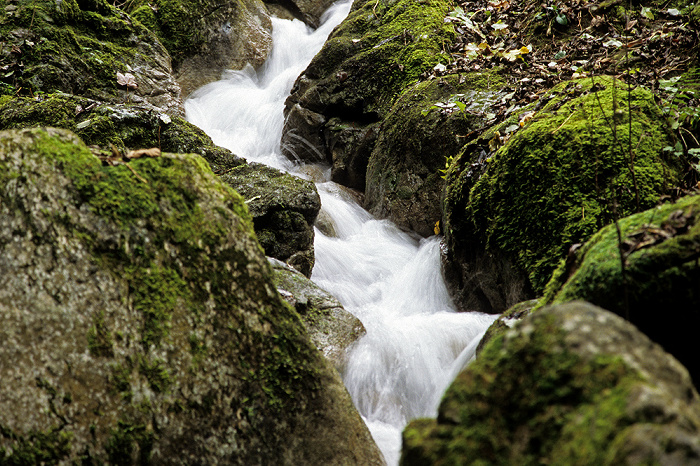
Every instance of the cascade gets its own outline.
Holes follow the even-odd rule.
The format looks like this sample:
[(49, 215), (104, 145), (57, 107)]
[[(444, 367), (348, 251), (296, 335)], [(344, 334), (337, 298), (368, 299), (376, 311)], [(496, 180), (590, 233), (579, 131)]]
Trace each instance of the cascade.
[[(389, 221), (374, 219), (337, 185), (330, 181), (330, 170), (326, 169), (317, 186), (324, 210), (334, 222), (336, 237), (327, 237), (316, 228), (315, 245), (316, 262), (311, 279), (330, 293), (363, 322), (367, 332), (349, 351), (343, 378), (356, 406), (390, 465), (398, 463), (401, 443), (400, 434), (407, 422), (417, 417), (435, 417), (442, 392), (472, 357), (480, 338), (495, 317), (477, 313), (459, 313), (453, 308), (440, 272), (439, 241), (435, 238), (422, 239), (402, 231)], [(250, 67), (237, 71), (227, 71), (220, 80), (198, 89), (185, 102), (187, 119), (207, 132), (215, 143), (250, 161), (260, 162), (302, 176), (300, 169), (280, 154), (279, 143), (282, 134), (284, 102), (296, 78), (320, 49), (329, 34), (349, 13), (351, 2), (338, 2), (326, 12), (318, 29), (312, 30), (299, 21), (273, 18), (273, 49), (266, 63), (258, 71)]]

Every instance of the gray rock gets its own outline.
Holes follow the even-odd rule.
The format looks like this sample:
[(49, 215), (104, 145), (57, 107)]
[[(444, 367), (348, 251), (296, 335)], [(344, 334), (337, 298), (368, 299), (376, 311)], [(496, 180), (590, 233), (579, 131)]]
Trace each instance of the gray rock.
[(629, 323), (612, 313), (584, 302), (571, 302), (534, 311), (511, 329), (491, 341), (473, 363), (462, 372), (448, 389), (439, 408), (438, 419), (413, 421), (404, 432), (401, 464), (410, 465), (487, 463), (492, 464), (700, 464), (700, 398), (683, 366)]
[(308, 277), (311, 273), (314, 263), (314, 251), (313, 247), (314, 233), (313, 226), (320, 209), (320, 198), (313, 183), (264, 165), (255, 163), (251, 163), (233, 168), (222, 174), (221, 179), (240, 193), (245, 199), (253, 219), (256, 234), (267, 255), (281, 260), (291, 265)]
[(281, 296), (294, 307), (299, 314), (312, 341), (325, 357), (332, 361), (335, 367), (341, 372), (345, 364), (346, 349), (366, 333), (365, 329), (361, 321), (344, 309), (339, 301), (299, 272), (288, 265), (274, 258), (268, 258), (275, 273), (274, 281)]
[(333, 367), (314, 349), (297, 316), (277, 293), (270, 268), (253, 234), (252, 222), (241, 197), (217, 179), (199, 156), (166, 154), (114, 166), (104, 165), (73, 135), (63, 129), (0, 131), (0, 322), (0, 432), (0, 462), (12, 464), (68, 463), (155, 464), (382, 464), (380, 454)]

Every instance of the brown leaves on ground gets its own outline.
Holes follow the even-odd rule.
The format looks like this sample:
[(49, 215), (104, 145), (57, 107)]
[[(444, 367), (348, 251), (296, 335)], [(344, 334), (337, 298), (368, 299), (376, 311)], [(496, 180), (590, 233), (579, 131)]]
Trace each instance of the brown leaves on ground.
[(111, 155), (105, 155), (100, 152), (98, 147), (93, 150), (93, 152), (102, 162), (104, 164), (110, 166), (125, 165), (134, 175), (138, 179), (144, 183), (148, 184), (147, 180), (138, 174), (127, 162), (133, 159), (145, 157), (157, 157), (161, 156), (161, 150), (158, 148), (131, 150), (124, 154), (115, 146), (111, 144)]

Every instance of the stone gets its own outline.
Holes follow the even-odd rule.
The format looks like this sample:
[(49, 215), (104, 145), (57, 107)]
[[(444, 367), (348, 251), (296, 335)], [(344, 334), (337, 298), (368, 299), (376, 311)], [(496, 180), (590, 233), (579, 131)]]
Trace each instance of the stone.
[[(598, 232), (578, 250), (572, 260), (563, 261), (554, 273), (539, 306), (550, 303), (561, 303), (573, 300), (585, 300), (609, 310), (629, 320), (653, 340), (660, 344), (686, 366), (696, 384), (700, 381), (700, 364), (695, 348), (688, 343), (695, 340), (696, 329), (700, 328), (700, 268), (700, 224), (697, 220), (700, 207), (700, 196), (687, 196), (674, 203), (665, 204), (619, 220), (618, 225), (609, 225)], [(621, 246), (625, 268), (621, 269)], [(620, 230), (621, 244), (618, 238), (618, 226)]]
[(55, 128), (0, 131), (0, 321), (0, 432), (0, 458), (9, 464), (72, 463), (129, 464), (382, 464), (381, 456), (334, 368), (311, 344), (296, 313), (281, 299), (274, 284), (271, 269), (253, 233), (252, 221), (242, 197), (217, 179), (200, 156), (189, 154), (166, 154), (113, 165), (102, 164), (73, 133)]
[(349, 312), (345, 310), (340, 302), (326, 291), (322, 289), (298, 271), (285, 263), (273, 258), (268, 258), (274, 270), (274, 280), (280, 294), (299, 314), (312, 341), (323, 355), (331, 361), (340, 373), (345, 365), (346, 350), (367, 332), (360, 320)]
[[(463, 309), (499, 313), (516, 303), (541, 295), (552, 273), (572, 247), (587, 240), (602, 227), (621, 217), (654, 206), (682, 177), (682, 168), (677, 158), (662, 150), (673, 142), (652, 92), (640, 86), (630, 92), (611, 77), (601, 76), (560, 83), (540, 99), (497, 126), (485, 131), (469, 142), (452, 162), (447, 174), (443, 208), (443, 228), (446, 240), (445, 277), (456, 304)], [(626, 149), (630, 137), (635, 150), (633, 164)], [(631, 112), (615, 113), (614, 104), (626, 108), (629, 102)]]
[(256, 233), (266, 255), (276, 258), (294, 267), (306, 276), (310, 277), (314, 262), (314, 251), (313, 247), (314, 233), (313, 226), (321, 206), (319, 196), (314, 183), (257, 163), (251, 163), (232, 168), (221, 175), (221, 180), (235, 189), (243, 196), (252, 216)]
[(628, 322), (612, 313), (585, 302), (578, 301), (539, 309), (488, 344), (474, 362), (462, 372), (447, 390), (440, 406), (437, 420), (413, 420), (403, 432), (402, 465), (460, 464), (700, 464), (700, 398), (685, 368), (677, 361)]

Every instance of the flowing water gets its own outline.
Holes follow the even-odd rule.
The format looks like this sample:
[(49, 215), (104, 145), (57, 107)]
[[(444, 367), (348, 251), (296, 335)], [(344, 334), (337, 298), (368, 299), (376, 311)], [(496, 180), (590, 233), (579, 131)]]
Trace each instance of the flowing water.
[[(311, 279), (338, 298), (345, 308), (359, 318), (367, 329), (367, 334), (355, 344), (349, 352), (343, 379), (357, 407), (390, 465), (398, 463), (402, 429), (413, 417), (435, 417), (440, 397), (449, 383), (473, 356), (475, 347), (494, 316), (475, 313), (456, 313), (452, 305), (440, 272), (439, 241), (435, 238), (422, 239), (402, 231), (389, 221), (373, 219), (339, 186), (329, 181), (329, 170), (325, 169), (317, 185), (323, 207), (334, 223), (336, 237), (328, 237), (316, 229), (315, 246), (316, 262)], [(273, 18), (273, 50), (267, 62), (258, 71), (250, 67), (243, 70), (226, 72), (221, 80), (203, 87), (190, 96), (185, 104), (188, 120), (205, 130), (216, 143), (251, 161), (256, 161), (304, 176), (299, 168), (280, 155), (279, 144), (282, 134), (284, 102), (295, 80), (322, 46), (329, 33), (349, 13), (350, 3), (342, 2), (330, 8), (321, 27), (313, 31), (300, 22)]]

